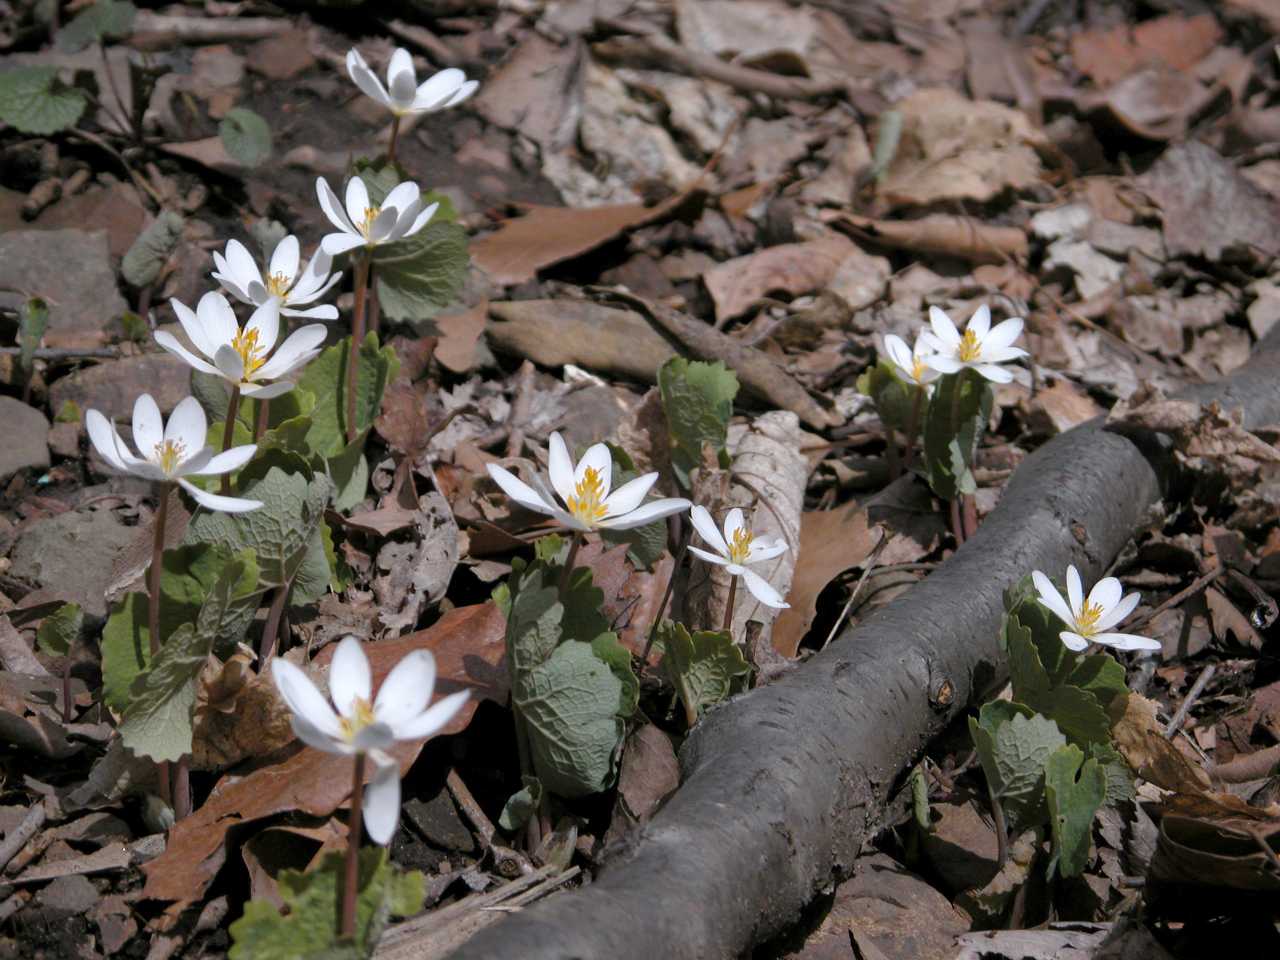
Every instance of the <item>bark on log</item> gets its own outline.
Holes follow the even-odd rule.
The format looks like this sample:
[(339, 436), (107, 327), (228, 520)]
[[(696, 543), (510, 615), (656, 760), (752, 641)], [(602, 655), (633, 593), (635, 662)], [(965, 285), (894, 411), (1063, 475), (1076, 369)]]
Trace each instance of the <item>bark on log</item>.
[[(680, 756), (684, 783), (665, 806), (587, 886), (549, 899), (488, 928), (453, 954), (458, 958), (707, 958), (733, 958), (792, 923), (819, 890), (847, 872), (864, 841), (872, 837), (894, 782), (936, 733), (1005, 672), (996, 642), (1004, 588), (1035, 568), (1058, 573), (1073, 561), (1090, 580), (1097, 577), (1140, 525), (1159, 493), (1161, 478), (1136, 445), (1093, 421), (1054, 439), (1027, 459), (978, 533), (949, 560), (903, 597), (852, 629), (796, 671), (711, 712), (688, 739)], [(1277, 327), (1245, 367), (1220, 384), (1188, 391), (1189, 396), (1244, 409), (1246, 426), (1280, 422), (1280, 332)]]

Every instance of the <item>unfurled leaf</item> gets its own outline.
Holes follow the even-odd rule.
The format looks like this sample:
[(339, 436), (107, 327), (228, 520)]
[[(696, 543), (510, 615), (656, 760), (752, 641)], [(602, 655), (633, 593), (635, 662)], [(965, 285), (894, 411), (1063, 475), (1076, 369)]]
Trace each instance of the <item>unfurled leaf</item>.
[(1130, 802), (1136, 798), (1135, 776), (1122, 754), (1111, 744), (1092, 743), (1088, 748), (1088, 758), (1096, 760), (1102, 768), (1106, 779), (1106, 804), (1112, 804), (1123, 801)]
[(335, 920), (335, 903), (344, 868), (344, 855), (338, 851), (327, 854), (318, 868), (307, 872), (283, 870), (276, 879), (287, 913), (283, 914), (273, 903), (256, 899), (246, 904), (243, 916), (229, 926), (233, 943), (228, 954), (231, 960), (308, 960), (312, 958), (370, 958), (390, 918), (414, 915), (421, 909), (424, 897), (424, 877), (416, 871), (402, 872), (390, 864), (386, 848), (369, 845), (359, 851), (355, 938), (352, 944), (338, 944)]
[(236, 107), (228, 111), (220, 123), (219, 136), (226, 151), (235, 161), (247, 167), (257, 167), (270, 157), (272, 150), (272, 137), (270, 127), (262, 117), (248, 108)]
[(704, 444), (709, 445), (719, 458), (721, 466), (728, 468), (728, 456), (725, 450), (728, 424), (739, 387), (737, 375), (720, 362), (710, 363), (674, 357), (658, 370), (658, 384), (672, 442), (672, 464), (680, 483), (687, 488), (689, 484), (689, 473), (701, 464)]
[(886, 426), (902, 431), (907, 431), (916, 403), (916, 397), (920, 397), (919, 408), (914, 410), (918, 427), (923, 418), (928, 401), (918, 387), (905, 381), (897, 374), (896, 367), (888, 361), (882, 359), (858, 377), (856, 384), (858, 391), (871, 399), (882, 421)]
[(1049, 756), (1067, 741), (1054, 723), (1021, 704), (998, 700), (982, 705), (978, 718), (969, 717), (970, 732), (991, 791), (1001, 801), (1011, 832), (1015, 834), (1044, 820), (1044, 769)]
[(363, 500), (368, 489), (369, 473), (369, 464), (363, 453), (363, 436), (358, 436), (356, 440), (349, 444), (338, 454), (324, 461), (325, 469), (335, 487), (333, 510), (344, 512), (351, 509)]
[(1096, 759), (1085, 761), (1083, 752), (1073, 744), (1056, 749), (1048, 758), (1045, 777), (1045, 794), (1054, 846), (1054, 858), (1051, 863), (1064, 878), (1080, 875), (1086, 865), (1090, 845), (1093, 819), (1106, 794), (1106, 775)]
[(83, 611), (78, 603), (65, 603), (53, 613), (44, 619), (37, 633), (37, 647), (43, 652), (56, 656), (66, 656), (79, 637), (83, 623)]
[(142, 288), (156, 281), (178, 242), (185, 224), (184, 218), (175, 212), (163, 209), (152, 224), (137, 237), (124, 257), (121, 266), (123, 276), (133, 287)]
[(60, 82), (57, 68), (50, 66), (19, 67), (0, 74), (0, 120), (22, 133), (38, 135), (47, 135), (72, 127), (80, 118), (87, 104), (84, 92)]
[[(296, 385), (314, 397), (315, 405), (310, 412), (311, 426), (307, 434), (307, 441), (312, 451), (326, 458), (338, 456), (347, 446), (346, 433), (346, 367), (350, 337), (327, 348), (307, 366)], [(399, 372), (399, 360), (391, 347), (379, 348), (377, 336), (370, 331), (360, 349), (356, 408), (357, 434), (365, 435), (379, 411), (384, 390)]]
[(406, 239), (376, 247), (373, 259), (373, 272), (381, 311), (388, 317), (407, 322), (429, 320), (456, 300), (465, 282), (469, 265), (467, 234), (462, 226), (434, 218), (423, 229)]
[(103, 39), (127, 37), (132, 31), (138, 9), (131, 3), (120, 0), (97, 0), (93, 4), (79, 13), (57, 33), (56, 44), (59, 50), (69, 53), (77, 52), (94, 43), (100, 43)]
[(681, 699), (697, 715), (701, 715), (707, 708), (728, 698), (730, 694), (743, 687), (750, 673), (750, 667), (741, 650), (727, 631), (696, 631), (691, 634), (682, 624), (665, 620), (659, 628), (658, 640), (664, 651), (662, 665)]
[(500, 814), (498, 823), (501, 828), (508, 831), (515, 831), (521, 827), (537, 812), (542, 800), (543, 791), (541, 783), (537, 777), (525, 775), (522, 779), (522, 788), (510, 797), (505, 804)]
[(938, 382), (924, 417), (923, 448), (930, 486), (940, 499), (949, 500), (976, 491), (976, 484), (972, 472), (973, 459), (979, 440), (991, 413), (993, 394), (987, 381), (974, 371), (965, 369), (956, 374), (942, 377)]
[(19, 309), (18, 344), (20, 348), (19, 361), (21, 367), (29, 373), (33, 369), (34, 355), (47, 328), (48, 318), (48, 307), (46, 301), (38, 297), (33, 297), (26, 300)]

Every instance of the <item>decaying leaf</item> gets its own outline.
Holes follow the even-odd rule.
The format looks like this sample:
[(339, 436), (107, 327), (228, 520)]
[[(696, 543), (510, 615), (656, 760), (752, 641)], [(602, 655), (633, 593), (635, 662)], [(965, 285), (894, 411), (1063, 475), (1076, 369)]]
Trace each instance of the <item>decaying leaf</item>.
[(1190, 760), (1163, 736), (1163, 730), (1157, 719), (1155, 702), (1131, 692), (1126, 699), (1124, 713), (1112, 728), (1113, 742), (1133, 770), (1143, 779), (1176, 793), (1201, 795), (1209, 791), (1210, 781), (1204, 770)]

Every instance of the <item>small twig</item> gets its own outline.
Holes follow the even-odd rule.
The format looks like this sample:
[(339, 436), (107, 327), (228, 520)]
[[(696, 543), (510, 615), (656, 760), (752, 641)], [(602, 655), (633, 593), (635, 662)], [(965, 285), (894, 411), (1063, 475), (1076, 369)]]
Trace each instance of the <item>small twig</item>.
[(1250, 620), (1255, 629), (1263, 630), (1269, 628), (1276, 620), (1280, 612), (1275, 599), (1250, 578), (1230, 567), (1227, 572), (1229, 577), (1238, 585), (1248, 592), (1256, 604), (1250, 614)]
[(1212, 678), (1216, 670), (1216, 665), (1210, 662), (1201, 672), (1167, 725), (1163, 735), (1166, 740), (1171, 740), (1181, 728), (1191, 708), (1208, 683)]
[(1204, 590), (1225, 572), (1222, 567), (1218, 566), (1213, 570), (1199, 577), (1187, 587), (1171, 596), (1152, 610), (1127, 625), (1126, 630), (1137, 630), (1144, 626), (1164, 611), (1180, 604), (1192, 596)]
[(138, 174), (118, 150), (105, 140), (97, 135), (81, 129), (75, 129), (68, 132), (68, 136), (77, 137), (110, 153), (121, 165), (137, 187), (148, 195), (159, 209), (163, 209), (165, 205), (163, 198), (148, 181)]
[(863, 571), (840, 614), (827, 636), (823, 642), (822, 648), (829, 644), (842, 627), (854, 603), (872, 571), (876, 565), (878, 558), (890, 539), (885, 532), (881, 530), (880, 538), (865, 562)]
[(1245, 783), (1266, 778), (1280, 767), (1280, 743), (1247, 755), (1239, 755), (1226, 762), (1219, 764), (1211, 764), (1208, 769), (1210, 776), (1224, 783)]
[[(51, 361), (86, 359), (116, 359), (124, 356), (118, 348), (108, 347), (100, 348), (36, 348), (33, 352), (33, 358)], [(19, 347), (0, 347), (0, 355), (20, 355), (23, 349)]]
[(8, 833), (0, 844), (0, 870), (7, 866), (14, 857), (41, 828), (45, 822), (47, 814), (43, 802), (36, 802), (28, 810), (23, 820), (12, 830)]
[(450, 769), (446, 779), (446, 785), (461, 812), (475, 831), (483, 849), (487, 851), (492, 843), (492, 839), (496, 832), (495, 826), (489, 819), (455, 769)]

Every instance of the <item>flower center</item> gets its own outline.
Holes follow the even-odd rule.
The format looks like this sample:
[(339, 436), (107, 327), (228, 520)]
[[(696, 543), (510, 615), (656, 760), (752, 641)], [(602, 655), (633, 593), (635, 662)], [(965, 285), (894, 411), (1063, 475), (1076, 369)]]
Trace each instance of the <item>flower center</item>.
[(181, 441), (171, 440), (164, 440), (154, 446), (152, 459), (162, 470), (167, 475), (172, 475), (180, 464), (185, 460), (185, 446)]
[(341, 716), (339, 721), (344, 738), (349, 742), (353, 742), (355, 738), (361, 731), (375, 722), (373, 707), (368, 700), (357, 697), (352, 704), (351, 714), (347, 716)]
[(603, 502), (604, 490), (602, 478), (594, 467), (587, 467), (582, 478), (575, 486), (575, 494), (567, 499), (568, 512), (583, 524), (592, 525), (606, 517), (607, 509)]
[(975, 332), (967, 328), (961, 339), (958, 351), (958, 359), (962, 362), (975, 362), (981, 357), (981, 344)]
[(241, 358), (244, 370), (243, 376), (247, 381), (255, 371), (262, 366), (266, 359), (265, 352), (258, 342), (258, 328), (241, 330), (234, 338), (231, 345)]
[(912, 363), (911, 378), (917, 383), (921, 383), (927, 369), (926, 365), (921, 357), (917, 355), (913, 357)]
[(282, 273), (274, 273), (269, 276), (265, 284), (267, 291), (269, 295), (279, 297), (283, 299), (292, 285), (292, 277), (286, 275)]
[(1093, 636), (1097, 623), (1102, 616), (1103, 610), (1100, 604), (1092, 604), (1086, 601), (1083, 605), (1080, 613), (1076, 620), (1077, 632), (1086, 637)]
[(368, 241), (374, 222), (377, 217), (379, 212), (378, 208), (370, 207), (365, 208), (363, 220), (357, 225), (361, 232)]
[(744, 527), (740, 527), (734, 532), (729, 545), (729, 559), (732, 563), (741, 565), (746, 563), (754, 535)]

